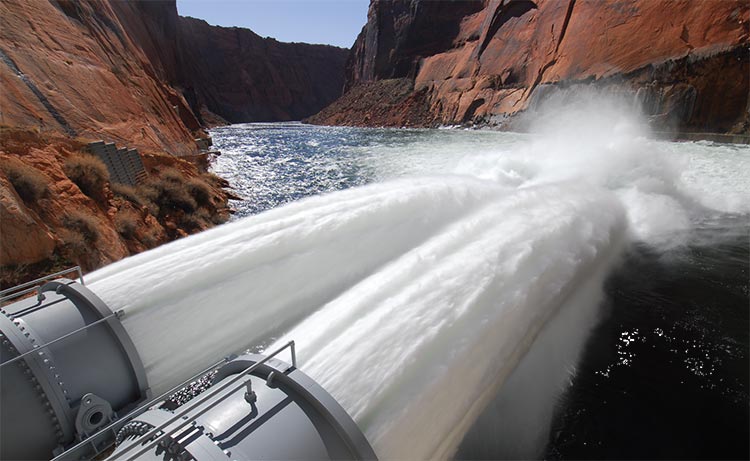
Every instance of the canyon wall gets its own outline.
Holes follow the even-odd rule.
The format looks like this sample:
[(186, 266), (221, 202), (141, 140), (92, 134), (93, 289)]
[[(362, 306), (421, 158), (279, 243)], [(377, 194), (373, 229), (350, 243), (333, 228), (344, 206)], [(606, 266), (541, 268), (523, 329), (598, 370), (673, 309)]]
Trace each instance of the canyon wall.
[(344, 66), (349, 50), (331, 46), (279, 42), (271, 38), (263, 38), (248, 29), (211, 26), (202, 20), (179, 17), (179, 43), (181, 69), (177, 83), (183, 88), (196, 109), (205, 108), (232, 123), (254, 121), (299, 120), (319, 111), (341, 95), (344, 82)]
[(628, 95), (640, 103), (657, 127), (691, 131), (748, 132), (750, 5), (746, 0), (472, 0), (457, 2), (432, 2), (420, 0), (371, 0), (367, 23), (354, 44), (347, 65), (347, 94), (309, 121), (314, 123), (362, 125), (425, 126), (480, 123), (504, 125), (517, 114), (534, 107), (549, 93), (578, 86), (594, 87)]
[(123, 23), (123, 15), (114, 7), (126, 2), (22, 0), (0, 1), (0, 82), (3, 90), (0, 94), (1, 123), (6, 126), (35, 128), (45, 132), (63, 133), (73, 137), (104, 139), (148, 151), (165, 151), (175, 155), (196, 154), (193, 131), (200, 127), (183, 97), (155, 72), (153, 62), (144, 51), (139, 36), (130, 35)]
[(200, 134), (203, 109), (232, 122), (293, 120), (313, 114), (340, 96), (343, 88), (343, 72), (348, 50), (329, 46), (279, 42), (273, 39), (260, 37), (248, 29), (216, 27), (199, 20), (178, 17), (175, 1), (134, 2), (87, 0), (7, 0), (0, 3), (0, 94), (1, 124), (16, 127), (32, 127), (92, 139), (100, 138), (145, 150), (158, 150), (180, 155), (198, 152), (192, 140)]
[[(225, 221), (229, 215), (227, 183), (205, 172), (206, 156), (200, 153), (194, 139), (206, 136), (205, 125), (218, 122), (295, 120), (316, 112), (341, 94), (347, 50), (328, 46), (277, 42), (244, 29), (215, 27), (198, 20), (179, 17), (175, 1), (63, 0), (1, 0), (0, 5), (0, 286), (6, 286), (77, 263), (88, 270)], [(86, 142), (100, 139), (140, 151), (148, 175), (133, 189), (109, 180), (105, 166), (84, 152)]]

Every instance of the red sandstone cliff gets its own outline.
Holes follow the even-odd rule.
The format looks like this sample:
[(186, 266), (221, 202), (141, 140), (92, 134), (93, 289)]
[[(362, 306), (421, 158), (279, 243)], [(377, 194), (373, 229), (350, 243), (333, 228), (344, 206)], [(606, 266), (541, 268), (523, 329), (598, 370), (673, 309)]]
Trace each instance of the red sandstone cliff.
[(480, 0), (456, 2), (433, 2), (418, 0), (371, 0), (367, 22), (352, 49), (347, 66), (347, 95), (311, 119), (312, 123), (366, 125), (425, 126), (466, 123), (501, 123), (506, 117), (526, 110), (553, 89), (589, 83), (616, 91), (629, 90), (653, 119), (685, 130), (714, 131), (748, 131), (750, 60), (750, 3), (745, 0)]
[[(202, 164), (194, 138), (203, 135), (203, 115), (215, 117), (209, 110), (230, 121), (287, 120), (309, 116), (341, 94), (346, 50), (332, 47), (282, 43), (259, 37), (248, 30), (213, 27), (196, 20), (178, 17), (175, 1), (63, 0), (0, 0), (0, 286), (74, 263), (90, 269), (220, 223), (228, 217), (226, 183), (201, 171)], [(140, 150), (149, 175), (134, 191), (109, 182), (104, 165), (93, 166), (81, 149), (85, 141), (101, 139)], [(73, 163), (84, 174), (69, 172)], [(96, 188), (88, 183), (96, 178)]]
[(4, 128), (0, 131), (0, 286), (4, 287), (73, 265), (80, 265), (87, 271), (180, 237), (203, 230), (228, 219), (226, 181), (205, 172), (195, 158), (152, 153), (142, 154), (148, 178), (134, 188), (113, 183), (109, 180), (107, 170), (101, 161), (82, 152), (82, 144), (65, 136)]
[(178, 82), (189, 94), (197, 107), (201, 106), (231, 122), (298, 120), (317, 112), (341, 95), (344, 82), (344, 66), (349, 50), (331, 46), (296, 43), (282, 43), (270, 38), (263, 38), (247, 29), (210, 26), (205, 21), (180, 17), (179, 21), (180, 39), (181, 74)]
[(174, 0), (138, 2), (88, 0), (5, 0), (0, 3), (0, 94), (1, 124), (18, 127), (41, 127), (45, 130), (92, 138), (100, 138), (148, 151), (158, 150), (180, 155), (195, 153), (196, 147), (192, 141), (201, 128), (200, 111), (203, 107), (231, 122), (293, 120), (313, 114), (340, 96), (343, 88), (343, 71), (348, 50), (329, 46), (279, 42), (262, 38), (247, 29), (214, 27), (196, 19), (179, 17)]
[(130, 36), (123, 24), (122, 17), (110, 3), (94, 0), (65, 1), (29, 0), (5, 0), (0, 3), (0, 82), (3, 90), (0, 94), (1, 123), (6, 126), (43, 128), (43, 130), (96, 139), (100, 138), (149, 151), (166, 151), (175, 155), (196, 153), (193, 133), (199, 126), (183, 97), (155, 74), (154, 67), (136, 37)]
[(181, 92), (199, 120), (203, 122), (203, 116), (214, 114), (230, 122), (273, 121), (297, 120), (315, 113), (332, 102), (342, 94), (344, 82), (344, 67), (348, 54), (347, 49), (330, 46), (279, 42), (271, 38), (263, 38), (248, 29), (212, 26), (202, 20), (178, 16), (175, 1), (151, 1), (147, 2), (114, 2), (112, 5), (128, 34), (138, 42), (159, 76)]

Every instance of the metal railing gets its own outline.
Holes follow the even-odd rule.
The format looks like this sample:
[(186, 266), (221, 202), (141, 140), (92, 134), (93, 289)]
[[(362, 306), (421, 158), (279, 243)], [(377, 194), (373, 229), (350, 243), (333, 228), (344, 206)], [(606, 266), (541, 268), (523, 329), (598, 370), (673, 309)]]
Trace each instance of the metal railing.
[[(193, 400), (185, 409), (177, 413), (165, 422), (154, 428), (128, 445), (120, 452), (113, 454), (110, 460), (119, 459), (138, 446), (144, 441), (148, 442), (138, 451), (127, 458), (128, 461), (136, 459), (150, 450), (167, 438), (194, 422), (196, 418), (200, 416), (231, 396), (238, 390), (246, 386), (251, 379), (248, 375), (284, 350), (290, 348), (292, 360), (292, 366), (296, 369), (296, 353), (294, 341), (290, 341), (259, 361), (248, 367), (224, 384), (215, 389), (211, 388), (202, 395)], [(159, 433), (170, 425), (180, 420), (198, 406), (234, 385), (226, 394), (217, 398), (212, 402), (172, 428), (159, 435)]]
[(192, 382), (207, 374), (221, 365), (230, 361), (230, 357), (226, 357), (190, 377), (156, 397), (153, 398), (144, 404), (136, 408), (121, 418), (104, 427), (92, 435), (66, 450), (55, 457), (50, 461), (60, 461), (72, 459), (70, 454), (74, 454), (78, 450), (96, 441), (101, 435), (109, 431), (125, 425), (128, 422), (158, 404), (164, 401), (170, 396)]
[(51, 280), (73, 272), (77, 272), (81, 285), (85, 285), (82, 273), (80, 266), (75, 266), (52, 274), (6, 289), (0, 291), (0, 304), (32, 292), (38, 290), (43, 282), (46, 282)]
[(42, 345), (34, 345), (34, 348), (0, 364), (0, 369), (25, 357), (31, 355), (40, 351), (40, 350), (48, 347), (69, 337), (73, 336), (101, 323), (105, 322), (114, 317), (120, 317), (124, 311), (120, 310), (75, 330), (48, 342)]

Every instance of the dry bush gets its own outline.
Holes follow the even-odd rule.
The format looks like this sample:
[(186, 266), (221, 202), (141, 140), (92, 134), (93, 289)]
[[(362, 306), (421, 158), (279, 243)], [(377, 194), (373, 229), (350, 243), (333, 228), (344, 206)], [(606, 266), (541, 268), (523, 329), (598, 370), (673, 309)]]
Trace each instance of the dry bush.
[(67, 149), (72, 152), (84, 152), (87, 146), (92, 140), (79, 137), (74, 138), (68, 138), (58, 141), (58, 145), (59, 144)]
[(127, 239), (131, 239), (135, 237), (139, 220), (140, 219), (138, 214), (132, 211), (127, 210), (118, 213), (115, 219), (115, 225), (118, 232), (121, 236)]
[(185, 184), (181, 182), (177, 182), (160, 178), (150, 181), (143, 186), (143, 194), (148, 200), (152, 204), (158, 207), (158, 212), (163, 214), (172, 211), (181, 210), (186, 213), (191, 213), (196, 210), (198, 206), (195, 200), (189, 193)]
[(96, 242), (99, 238), (98, 222), (96, 220), (93, 216), (85, 212), (79, 211), (71, 211), (63, 217), (62, 222), (65, 227), (78, 234), (88, 243)]
[(211, 199), (212, 197), (212, 193), (209, 185), (201, 179), (193, 178), (188, 181), (186, 185), (188, 191), (199, 206), (207, 207), (212, 205)]
[(111, 183), (111, 189), (114, 195), (122, 198), (138, 206), (143, 206), (146, 201), (141, 195), (139, 191), (134, 187), (123, 184), (117, 183)]
[(223, 224), (228, 221), (229, 217), (229, 212), (221, 213), (217, 211), (210, 218), (210, 222), (211, 220), (212, 224), (217, 225)]
[(211, 226), (211, 215), (204, 209), (198, 209), (196, 212), (184, 215), (181, 220), (182, 227), (186, 232), (191, 233), (202, 230)]
[(69, 158), (64, 165), (64, 172), (81, 190), (84, 194), (96, 200), (101, 201), (105, 196), (105, 187), (109, 180), (109, 174), (107, 168), (103, 162), (95, 156), (89, 155), (79, 155)]
[(158, 228), (152, 227), (145, 232), (140, 240), (147, 248), (152, 248), (160, 244), (161, 237)]
[(48, 192), (48, 181), (46, 177), (35, 168), (15, 159), (11, 159), (0, 166), (11, 184), (23, 201), (27, 204), (31, 204), (44, 197)]
[(90, 250), (89, 245), (81, 234), (77, 231), (67, 229), (63, 229), (59, 235), (63, 243), (63, 248), (67, 250), (68, 256), (74, 259), (80, 257)]
[(149, 213), (155, 217), (159, 217), (161, 210), (158, 204), (155, 203), (149, 199), (145, 199), (146, 203), (145, 203), (149, 211)]
[(181, 183), (185, 181), (185, 178), (182, 172), (175, 168), (166, 168), (160, 172), (159, 177), (163, 180), (173, 182), (177, 182)]

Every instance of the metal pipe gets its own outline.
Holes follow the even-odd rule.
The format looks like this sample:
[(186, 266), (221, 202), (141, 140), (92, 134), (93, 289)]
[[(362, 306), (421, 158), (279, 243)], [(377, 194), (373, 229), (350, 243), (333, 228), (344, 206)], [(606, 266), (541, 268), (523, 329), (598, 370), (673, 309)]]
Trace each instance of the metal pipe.
[(81, 328), (75, 330), (42, 345), (41, 346), (35, 345), (33, 349), (0, 364), (0, 368), (15, 362), (42, 349), (50, 346), (69, 337), (84, 331), (94, 326), (104, 322), (114, 317), (117, 317), (123, 312), (120, 310), (104, 317)]
[[(296, 354), (294, 341), (290, 341), (260, 361), (245, 369), (236, 376), (218, 388), (205, 393), (203, 396), (192, 402), (190, 406), (181, 412), (177, 413), (170, 419), (158, 426), (154, 428), (113, 456), (110, 461), (117, 459), (139, 445), (139, 440), (147, 440), (187, 414), (195, 407), (203, 403), (211, 398), (239, 381), (248, 374), (287, 348), (291, 348), (293, 358)], [(157, 437), (132, 456), (126, 459), (130, 461), (135, 459), (148, 451), (163, 440), (191, 423), (199, 416), (203, 414), (232, 395), (234, 391), (246, 385), (247, 381), (245, 381), (222, 396), (213, 401), (213, 405), (210, 405), (194, 414), (191, 419), (186, 420), (172, 429)]]
[(215, 363), (209, 367), (185, 380), (139, 407), (135, 409), (123, 417), (103, 428), (91, 436), (85, 439), (54, 458), (50, 461), (60, 461), (69, 459), (67, 455), (95, 440), (97, 436), (116, 427), (116, 426), (126, 424), (131, 419), (143, 413), (154, 405), (198, 378), (230, 360), (230, 356)]
[[(79, 283), (66, 278), (57, 278), (42, 284), (38, 290), (42, 299), (29, 297), (19, 299), (0, 309), (0, 331), (3, 335), (3, 353), (0, 369), (3, 391), (0, 396), (2, 422), (0, 434), (0, 459), (48, 459), (108, 425), (113, 412), (126, 413), (150, 398), (150, 392), (142, 362), (129, 336), (119, 321), (123, 311), (113, 311), (92, 292)], [(76, 452), (79, 457), (94, 458), (113, 437), (105, 433)], [(75, 269), (55, 273), (52, 277), (79, 270)], [(49, 277), (26, 283), (30, 286)], [(22, 292), (23, 288), (10, 291)]]

